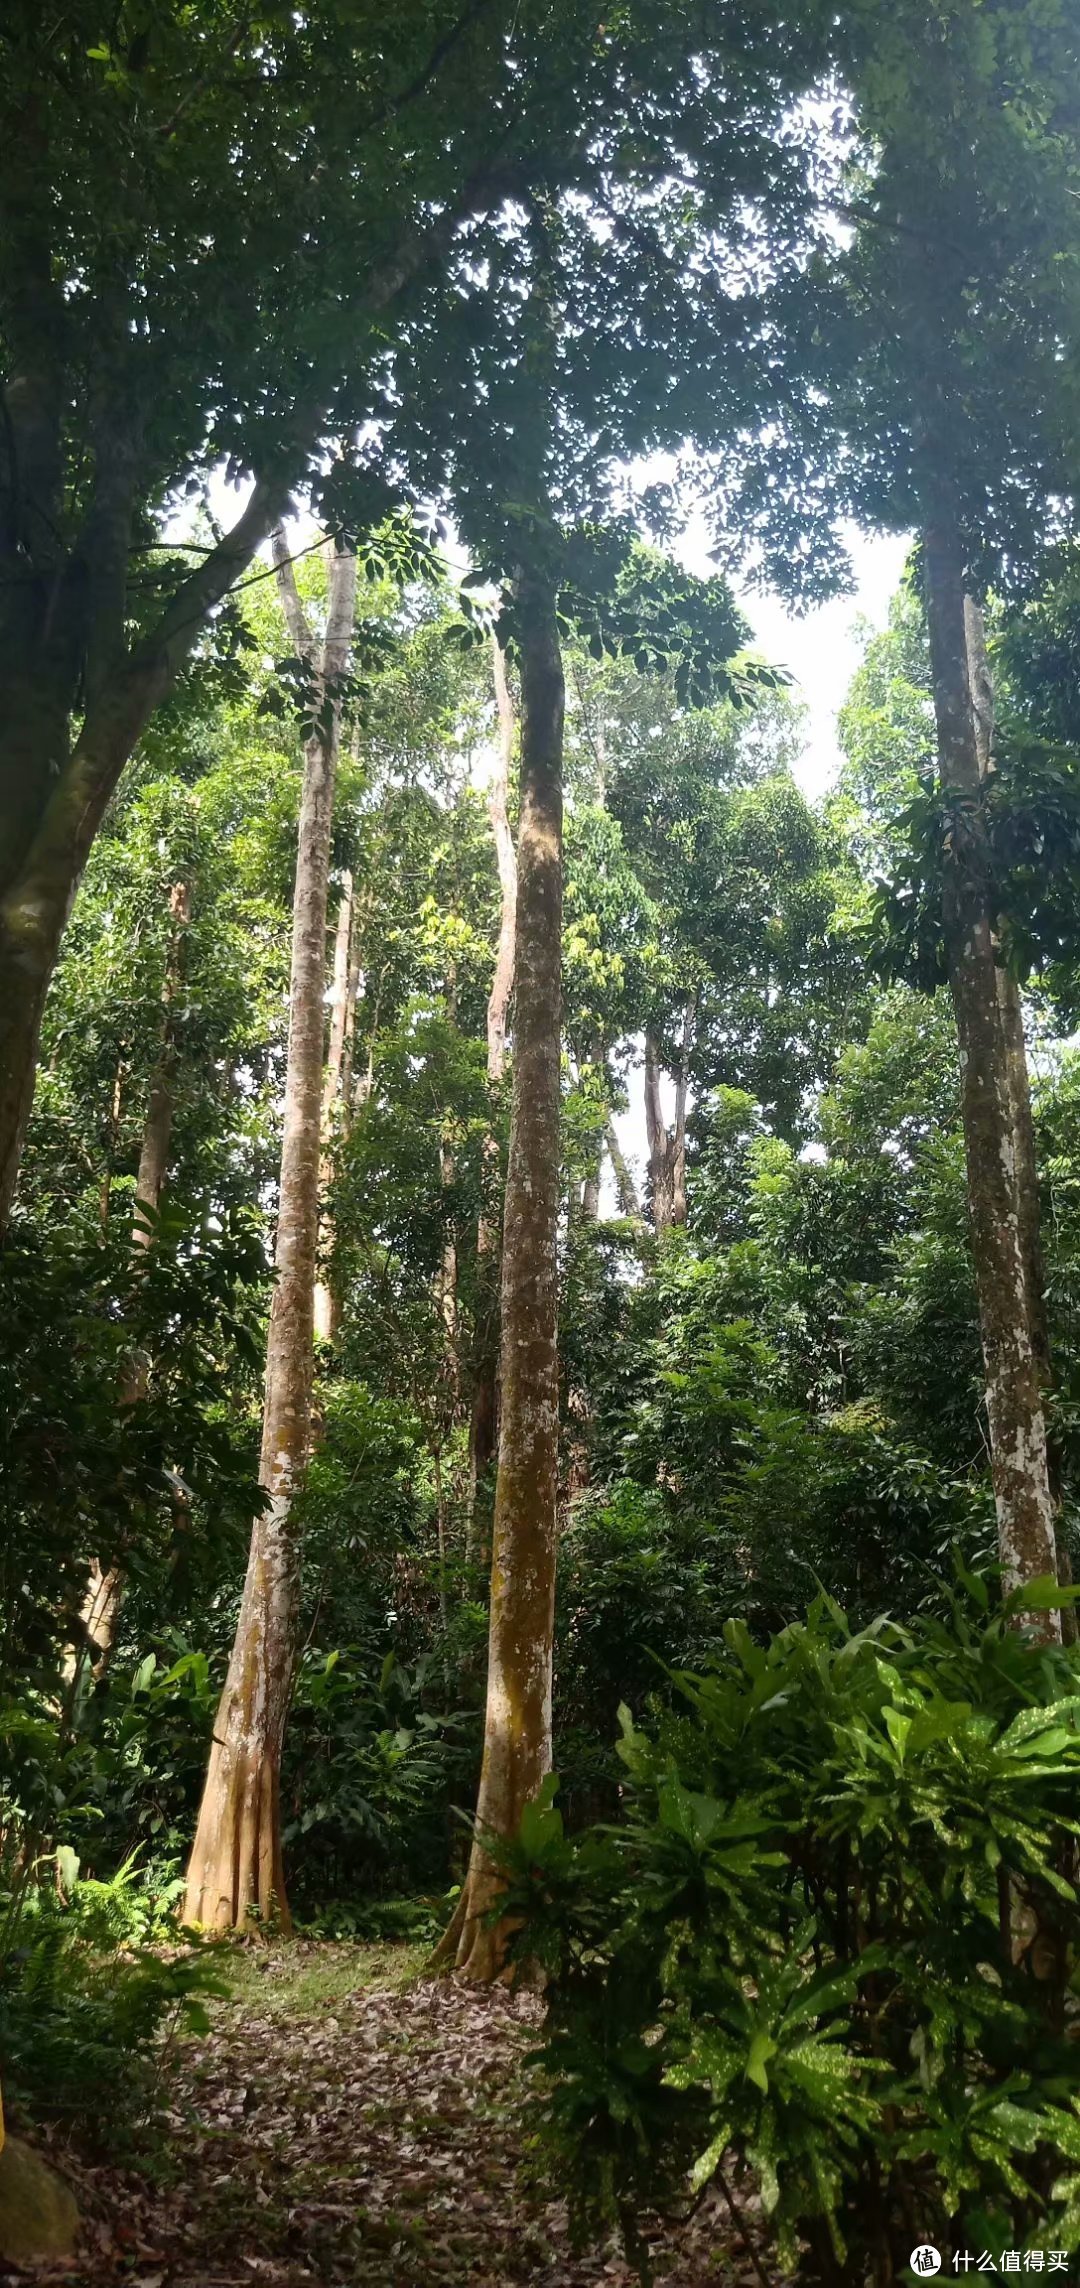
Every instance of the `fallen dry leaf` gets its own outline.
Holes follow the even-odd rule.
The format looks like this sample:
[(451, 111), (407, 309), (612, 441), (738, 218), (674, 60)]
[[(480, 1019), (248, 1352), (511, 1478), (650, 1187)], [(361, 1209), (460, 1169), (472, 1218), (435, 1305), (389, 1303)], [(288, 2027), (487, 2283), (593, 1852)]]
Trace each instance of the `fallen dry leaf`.
[[(79, 2261), (49, 2276), (76, 2288), (442, 2288), (636, 2288), (636, 2275), (614, 2242), (582, 2253), (572, 2249), (566, 2200), (526, 2175), (523, 2125), (524, 2059), (542, 2013), (536, 1998), (428, 1981), (406, 1986), (372, 1983), (372, 1949), (306, 1942), (265, 1949), (237, 1999), (213, 2005), (211, 2032), (185, 2043), (169, 2064), (170, 2183), (54, 2153), (73, 2182), (85, 2221)], [(656, 2278), (668, 2288), (703, 2288), (723, 2277), (725, 2288), (761, 2287), (726, 2213), (707, 2202), (680, 2228), (645, 2219)], [(303, 1999), (312, 1964), (332, 1989), (327, 2001)], [(386, 1948), (386, 1978), (396, 1977), (395, 1949)]]

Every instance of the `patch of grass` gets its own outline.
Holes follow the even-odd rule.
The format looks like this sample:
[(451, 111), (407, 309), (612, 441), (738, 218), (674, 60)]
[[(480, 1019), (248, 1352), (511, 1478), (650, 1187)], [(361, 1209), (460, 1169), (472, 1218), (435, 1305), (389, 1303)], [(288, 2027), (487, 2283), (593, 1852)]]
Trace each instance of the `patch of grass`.
[(269, 1941), (235, 1948), (224, 1969), (232, 2005), (257, 2009), (277, 2019), (314, 2019), (332, 2011), (358, 1991), (403, 1991), (421, 1975), (427, 1949), (421, 1944)]

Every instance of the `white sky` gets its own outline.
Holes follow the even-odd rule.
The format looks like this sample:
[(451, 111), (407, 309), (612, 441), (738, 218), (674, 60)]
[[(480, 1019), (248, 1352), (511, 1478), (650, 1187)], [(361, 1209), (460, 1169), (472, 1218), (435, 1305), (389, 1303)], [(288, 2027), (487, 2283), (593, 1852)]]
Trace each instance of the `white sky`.
[[(875, 632), (886, 627), (890, 599), (897, 588), (911, 543), (910, 536), (880, 535), (869, 537), (852, 530), (847, 535), (856, 583), (855, 591), (796, 618), (774, 594), (739, 591), (741, 605), (753, 628), (758, 647), (771, 664), (787, 668), (794, 679), (792, 695), (807, 708), (805, 749), (794, 773), (804, 792), (813, 799), (822, 794), (834, 779), (840, 760), (835, 723), (862, 655), (865, 637), (858, 634), (859, 622), (868, 623)], [(709, 569), (706, 549), (689, 536), (683, 555), (688, 569), (704, 573)]]

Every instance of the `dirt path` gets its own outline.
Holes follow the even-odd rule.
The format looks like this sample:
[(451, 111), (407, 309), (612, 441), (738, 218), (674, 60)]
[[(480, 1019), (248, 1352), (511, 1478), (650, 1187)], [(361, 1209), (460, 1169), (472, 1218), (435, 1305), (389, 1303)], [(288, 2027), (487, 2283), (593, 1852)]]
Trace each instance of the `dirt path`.
[[(383, 2288), (631, 2288), (635, 2279), (614, 2247), (581, 2255), (571, 2249), (565, 2204), (533, 2182), (520, 2117), (525, 2055), (539, 2011), (533, 2000), (415, 1980), (416, 1961), (397, 1950), (324, 1945), (251, 1951), (240, 1966), (234, 1997), (213, 2006), (213, 2030), (169, 2061), (167, 2094), (170, 2149), (165, 2182), (107, 2169), (81, 2169), (76, 2180), (87, 2224), (85, 2256), (57, 2278), (88, 2288)], [(671, 2288), (755, 2280), (746, 2258), (716, 2213), (700, 2212), (692, 2225), (655, 2241), (657, 2268)]]

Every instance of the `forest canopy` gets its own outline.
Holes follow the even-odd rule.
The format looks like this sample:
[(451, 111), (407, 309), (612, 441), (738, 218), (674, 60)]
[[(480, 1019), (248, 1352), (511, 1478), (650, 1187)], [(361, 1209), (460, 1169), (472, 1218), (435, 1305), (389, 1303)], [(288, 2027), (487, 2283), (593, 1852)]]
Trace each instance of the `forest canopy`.
[[(1075, 1608), (1080, 1547), (1080, 53), (1061, 0), (937, 0), (929, 10), (511, 0), (299, 6), (11, 0), (0, 27), (0, 2070), (0, 2265), (81, 2283), (496, 2283), (748, 2279), (880, 2288), (944, 2270), (1067, 2271), (1080, 2253), (1080, 1655)], [(862, 620), (854, 677), (829, 660), (839, 763), (813, 771), (800, 687), (752, 629), (762, 589), (799, 614), (856, 591), (867, 538), (888, 534), (906, 558), (884, 625)]]

